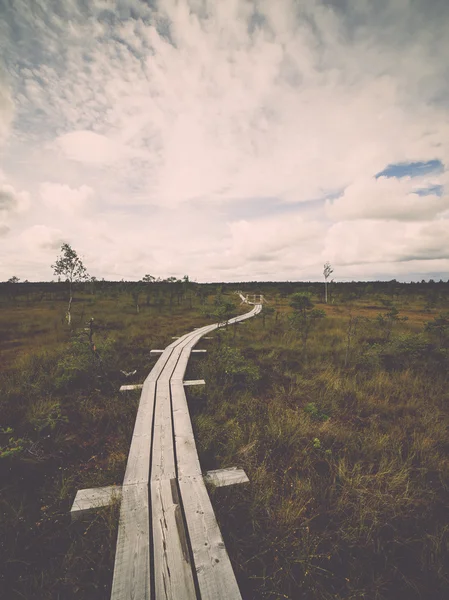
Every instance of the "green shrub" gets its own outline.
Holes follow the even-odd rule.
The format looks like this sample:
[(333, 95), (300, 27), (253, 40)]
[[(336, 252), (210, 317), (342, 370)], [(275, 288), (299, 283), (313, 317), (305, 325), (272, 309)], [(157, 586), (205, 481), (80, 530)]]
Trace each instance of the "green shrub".
[(409, 368), (428, 361), (430, 357), (433, 361), (436, 358), (433, 345), (429, 343), (424, 334), (400, 333), (393, 339), (381, 350), (380, 354), (384, 367), (388, 370)]
[(98, 383), (98, 379), (102, 376), (106, 369), (111, 367), (111, 362), (113, 358), (114, 341), (110, 339), (104, 340), (96, 344), (96, 353), (93, 352), (87, 339), (79, 336), (73, 336), (69, 344), (63, 357), (58, 361), (57, 366), (55, 382), (55, 388), (58, 390), (64, 390), (76, 388), (88, 388)]
[(304, 407), (304, 412), (310, 416), (313, 420), (322, 421), (326, 421), (331, 417), (320, 410), (314, 402), (309, 402), (311, 403), (307, 403)]
[(14, 432), (12, 428), (8, 427), (4, 429), (0, 428), (0, 459), (11, 458), (9, 457), (20, 455), (23, 451), (26, 440), (22, 438), (15, 438), (13, 435)]
[(40, 398), (31, 404), (27, 412), (27, 418), (29, 422), (38, 433), (46, 429), (54, 430), (59, 423), (67, 423), (69, 418), (61, 413), (60, 401), (51, 398)]
[(207, 381), (212, 381), (220, 387), (246, 389), (253, 388), (259, 379), (260, 375), (258, 367), (244, 357), (240, 350), (226, 345), (221, 345), (210, 353), (209, 358), (205, 364), (203, 370), (203, 374)]

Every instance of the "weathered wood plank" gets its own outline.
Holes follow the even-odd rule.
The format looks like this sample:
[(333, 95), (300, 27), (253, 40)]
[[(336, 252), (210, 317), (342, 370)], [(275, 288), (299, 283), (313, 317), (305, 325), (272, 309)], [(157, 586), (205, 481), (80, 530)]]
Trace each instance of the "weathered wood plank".
[(154, 425), (153, 449), (151, 471), (151, 480), (167, 479), (171, 479), (176, 477), (174, 457), (172, 422), (172, 417), (170, 395), (170, 387), (169, 382), (161, 379), (157, 382), (156, 409)]
[(214, 513), (205, 485), (201, 476), (196, 477), (179, 477), (179, 483), (194, 560), (202, 600), (242, 600), (235, 577)]
[(143, 484), (122, 486), (122, 499), (112, 587), (111, 600), (150, 600), (150, 563), (148, 501), (148, 484)]
[(248, 483), (249, 480), (244, 470), (236, 467), (232, 467), (230, 468), (215, 470), (208, 471), (204, 477), (205, 481), (211, 483), (217, 487), (221, 487), (226, 486), (244, 483)]
[(143, 386), (132, 439), (124, 479), (124, 485), (136, 483), (147, 483), (150, 466), (150, 460), (152, 436), (152, 429), (155, 400), (155, 393), (156, 383), (147, 379)]
[[(176, 453), (179, 484), (186, 517), (186, 521), (202, 600), (241, 599), (240, 593), (203, 480), (182, 380), (187, 362), (180, 359), (173, 374), (171, 386)], [(183, 355), (188, 353), (191, 346), (198, 342), (199, 336), (195, 336), (183, 350)]]
[(171, 388), (173, 407), (173, 422), (177, 463), (178, 477), (185, 476), (201, 476), (201, 469), (198, 456), (190, 417), (186, 398), (183, 386), (179, 381), (171, 383)]
[(201, 385), (205, 385), (205, 380), (201, 379), (199, 380), (187, 380), (183, 381), (183, 385), (186, 386), (192, 386)]
[(196, 596), (185, 528), (180, 503), (176, 478), (171, 479), (161, 479), (151, 482), (151, 505), (153, 529), (155, 590), (156, 600), (196, 600)]
[(81, 518), (89, 514), (96, 509), (107, 506), (115, 499), (121, 499), (121, 486), (117, 486), (116, 485), (99, 488), (93, 488), (78, 490), (71, 509), (71, 518), (74, 520)]
[(121, 386), (119, 391), (121, 392), (126, 391), (141, 389), (143, 388), (143, 384), (134, 384), (132, 385), (123, 385)]

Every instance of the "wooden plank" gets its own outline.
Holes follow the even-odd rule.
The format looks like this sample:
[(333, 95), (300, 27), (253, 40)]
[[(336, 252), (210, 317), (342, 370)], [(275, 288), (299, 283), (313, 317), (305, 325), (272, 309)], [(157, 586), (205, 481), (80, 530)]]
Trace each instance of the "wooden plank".
[(161, 354), (165, 351), (162, 349), (151, 349), (150, 351), (150, 355), (156, 355)]
[(166, 348), (154, 366), (147, 378), (147, 380), (155, 382), (157, 381), (166, 365), (174, 350), (178, 342), (174, 342), (174, 343)]
[(150, 546), (148, 509), (148, 484), (143, 484), (122, 486), (122, 499), (116, 551), (114, 571), (111, 596), (111, 600), (150, 600)]
[(132, 439), (128, 459), (124, 480), (124, 485), (140, 483), (148, 483), (148, 477), (150, 466), (150, 460), (152, 436), (152, 429), (155, 399), (155, 393), (156, 383), (147, 379), (143, 386)]
[(126, 391), (134, 390), (143, 388), (143, 384), (135, 384), (133, 385), (123, 385), (121, 386), (119, 391), (121, 392)]
[(121, 486), (117, 486), (116, 485), (99, 488), (94, 488), (78, 490), (71, 509), (71, 515), (72, 521), (90, 514), (93, 510), (107, 506), (115, 499), (121, 499)]
[(195, 349), (191, 351), (194, 354), (202, 354), (207, 353), (207, 350), (205, 349)]
[(187, 380), (183, 381), (183, 385), (186, 386), (205, 385), (205, 383), (206, 383), (204, 379), (199, 379), (201, 380)]
[(215, 516), (205, 485), (201, 476), (196, 477), (179, 477), (179, 483), (186, 519), (189, 536), (202, 600), (241, 600), (241, 595), (235, 577)]
[[(173, 410), (173, 425), (175, 438), (178, 478), (190, 542), (202, 600), (242, 600), (235, 577), (207, 492), (202, 476), (182, 380), (185, 372), (185, 362), (180, 360), (174, 372), (171, 387)], [(198, 340), (193, 338), (188, 346), (195, 344)], [(183, 354), (188, 352), (189, 348), (185, 347)]]
[(151, 505), (153, 529), (155, 593), (156, 600), (196, 600), (196, 595), (186, 533), (180, 503), (176, 478), (171, 479), (161, 479), (151, 482)]
[(171, 381), (171, 388), (173, 407), (173, 422), (177, 463), (178, 477), (185, 476), (201, 476), (201, 470), (193, 432), (192, 426), (185, 394), (183, 386), (179, 381), (175, 382)]
[(217, 487), (221, 487), (243, 483), (248, 483), (249, 480), (244, 470), (236, 467), (232, 467), (230, 468), (215, 470), (208, 471), (204, 477), (205, 481), (211, 483)]
[(196, 595), (185, 530), (179, 499), (176, 477), (175, 456), (172, 421), (172, 412), (170, 386), (170, 379), (177, 365), (185, 341), (173, 350), (157, 382), (153, 446), (150, 489), (151, 493), (151, 509), (153, 533), (154, 575), (156, 600), (186, 598), (186, 600), (196, 599)]
[(174, 455), (172, 425), (172, 417), (170, 401), (170, 386), (168, 382), (161, 379), (157, 382), (156, 409), (154, 424), (154, 429), (152, 463), (151, 470), (151, 480), (170, 479), (176, 477), (174, 459)]

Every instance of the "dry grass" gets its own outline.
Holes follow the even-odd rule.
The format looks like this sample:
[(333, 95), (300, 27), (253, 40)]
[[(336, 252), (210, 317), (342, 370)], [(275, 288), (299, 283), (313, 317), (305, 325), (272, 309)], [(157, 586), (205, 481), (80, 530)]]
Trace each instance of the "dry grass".
[[(307, 288), (317, 298), (322, 286), (285, 284), (248, 285), (246, 290), (267, 295), (273, 312), (219, 334), (206, 361), (191, 361), (187, 378), (206, 378), (207, 386), (188, 389), (203, 469), (242, 465), (252, 482), (239, 488), (210, 490), (245, 600), (254, 598), (403, 600), (448, 598), (448, 502), (449, 467), (447, 434), (449, 397), (447, 348), (422, 325), (448, 309), (447, 293), (440, 283), (438, 295), (424, 286), (406, 287), (378, 284), (331, 287), (332, 304), (320, 307), (328, 314), (312, 328), (305, 359), (302, 341), (289, 324), (289, 294)], [(122, 483), (139, 393), (118, 394), (119, 386), (125, 382), (119, 370), (138, 370), (132, 384), (141, 382), (154, 362), (148, 350), (165, 347), (173, 337), (213, 320), (212, 296), (204, 306), (199, 295), (184, 301), (162, 289), (154, 292), (147, 307), (144, 295), (137, 315), (127, 286), (115, 285), (91, 294), (88, 289), (74, 297), (73, 324), (78, 331), (92, 315), (98, 325), (94, 339), (104, 364), (100, 369), (86, 344), (71, 336), (64, 322), (65, 298), (60, 286), (16, 297), (0, 294), (0, 349), (6, 368), (0, 377), (1, 399), (0, 588), (8, 599), (109, 598), (117, 522), (117, 507), (99, 512), (91, 522), (70, 524), (69, 510), (77, 489)], [(376, 316), (389, 313), (388, 300), (393, 300), (407, 321), (394, 321), (390, 334)], [(348, 348), (348, 329), (351, 318), (359, 318)]]
[[(352, 307), (337, 305), (326, 307), (329, 316), (317, 323), (309, 342), (307, 364), (303, 359), (303, 346), (296, 333), (290, 330), (286, 316), (263, 324), (261, 318), (247, 323), (234, 340), (230, 333), (210, 355), (202, 373), (208, 385), (190, 403), (203, 466), (210, 467), (243, 466), (252, 483), (240, 489), (218, 489), (213, 492), (214, 503), (245, 599), (256, 598), (372, 599), (381, 600), (445, 598), (449, 595), (449, 529), (447, 525), (449, 476), (448, 439), (448, 352), (423, 330), (422, 323), (431, 320), (433, 313), (419, 313), (420, 306), (407, 306), (408, 321), (395, 322), (388, 342), (374, 315), (387, 310), (383, 306), (361, 321), (348, 358), (345, 362), (349, 315), (365, 315), (365, 309), (356, 303)], [(242, 350), (248, 366), (258, 367), (261, 376), (257, 383), (231, 378), (219, 387), (213, 384), (230, 368), (223, 344)], [(288, 313), (285, 300), (280, 315)]]
[[(0, 596), (9, 599), (107, 599), (110, 595), (117, 526), (117, 506), (100, 511), (90, 521), (71, 523), (69, 511), (77, 490), (122, 483), (139, 397), (138, 393), (119, 394), (119, 386), (127, 381), (121, 371), (138, 370), (131, 383), (142, 383), (156, 359), (150, 355), (151, 348), (162, 348), (172, 342), (172, 336), (183, 334), (200, 325), (213, 322), (211, 301), (203, 305), (199, 297), (172, 298), (166, 291), (156, 292), (147, 307), (144, 295), (138, 315), (126, 288), (117, 294), (113, 289), (97, 297), (78, 292), (73, 305), (72, 333), (63, 320), (66, 306), (64, 296), (53, 291), (15, 298), (1, 297), (0, 344), (4, 369), (0, 376), (0, 591)], [(82, 331), (92, 315), (95, 319), (94, 341), (102, 363), (94, 356)]]

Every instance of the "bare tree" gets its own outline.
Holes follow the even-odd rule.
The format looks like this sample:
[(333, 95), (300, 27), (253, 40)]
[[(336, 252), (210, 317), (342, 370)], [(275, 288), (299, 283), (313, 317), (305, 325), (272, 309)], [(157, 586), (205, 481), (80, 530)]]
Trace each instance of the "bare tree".
[(323, 273), (325, 280), (325, 303), (329, 302), (328, 301), (328, 293), (327, 289), (328, 281), (327, 281), (330, 275), (332, 274), (333, 270), (329, 262), (325, 262), (324, 267)]
[(68, 324), (71, 325), (71, 306), (73, 299), (73, 287), (74, 283), (86, 280), (89, 276), (86, 269), (83, 264), (81, 259), (68, 243), (63, 243), (61, 247), (61, 257), (60, 255), (52, 267), (54, 270), (54, 274), (65, 278), (69, 283), (69, 302), (66, 316)]

